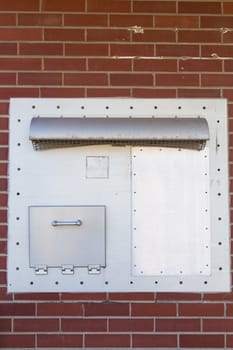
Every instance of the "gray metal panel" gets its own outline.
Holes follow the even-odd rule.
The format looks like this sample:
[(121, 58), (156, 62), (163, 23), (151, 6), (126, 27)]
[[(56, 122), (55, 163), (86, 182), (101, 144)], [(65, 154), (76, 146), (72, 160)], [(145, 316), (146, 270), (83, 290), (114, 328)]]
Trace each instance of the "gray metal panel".
[(144, 140), (205, 140), (209, 139), (209, 133), (207, 121), (203, 118), (117, 118), (65, 118), (37, 117), (31, 119), (30, 133), (29, 140), (84, 140)]
[(35, 267), (39, 265), (45, 265), (49, 267), (60, 267), (64, 265), (83, 266), (96, 265), (105, 266), (105, 207), (97, 206), (90, 207), (70, 206), (59, 206), (55, 207), (43, 206), (31, 206), (29, 209), (29, 223), (30, 245), (30, 266)]

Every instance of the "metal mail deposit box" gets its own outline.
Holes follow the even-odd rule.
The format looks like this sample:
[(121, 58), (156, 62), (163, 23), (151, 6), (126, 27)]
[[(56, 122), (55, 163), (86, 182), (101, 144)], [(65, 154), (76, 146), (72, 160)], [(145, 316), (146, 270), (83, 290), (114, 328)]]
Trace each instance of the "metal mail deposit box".
[(10, 108), (8, 248), (8, 292), (136, 292), (140, 291), (209, 292), (229, 291), (231, 283), (230, 270), (227, 116), (226, 99), (135, 99), (131, 98), (31, 99), (11, 99)]

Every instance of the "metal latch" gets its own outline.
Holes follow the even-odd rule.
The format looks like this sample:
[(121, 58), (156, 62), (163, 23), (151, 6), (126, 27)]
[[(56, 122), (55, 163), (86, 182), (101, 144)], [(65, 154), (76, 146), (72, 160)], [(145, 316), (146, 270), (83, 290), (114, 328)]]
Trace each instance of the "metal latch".
[(88, 273), (91, 274), (100, 274), (101, 272), (101, 266), (99, 265), (88, 265)]
[(62, 264), (61, 269), (62, 274), (74, 274), (74, 266), (72, 265), (63, 265)]
[(36, 265), (35, 268), (35, 274), (39, 275), (43, 275), (48, 274), (48, 266), (46, 265)]

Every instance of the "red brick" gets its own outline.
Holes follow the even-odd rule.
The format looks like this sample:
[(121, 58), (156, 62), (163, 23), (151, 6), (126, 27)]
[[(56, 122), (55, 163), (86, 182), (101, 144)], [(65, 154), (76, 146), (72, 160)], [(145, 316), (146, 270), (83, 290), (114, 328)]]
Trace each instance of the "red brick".
[(74, 319), (64, 318), (62, 321), (61, 326), (61, 330), (64, 332), (106, 332), (107, 330), (107, 320), (105, 319), (91, 318), (83, 319), (78, 318)]
[(191, 335), (180, 335), (180, 347), (189, 348), (224, 348), (224, 335), (214, 335), (216, 334), (208, 335), (195, 335), (189, 334)]
[(5, 161), (8, 160), (8, 149), (6, 148), (1, 148), (0, 151), (0, 160), (3, 161), (1, 160)]
[[(0, 222), (2, 223), (6, 223), (7, 221), (7, 211), (3, 209), (0, 209)], [(2, 253), (5, 252), (6, 252), (6, 250), (5, 246), (6, 246), (5, 242), (1, 242), (0, 240), (0, 252), (2, 252)], [(1, 155), (2, 151), (0, 148), (0, 158), (1, 160)], [(4, 251), (3, 251), (3, 247), (4, 247)]]
[(133, 3), (133, 12), (140, 12), (145, 13), (143, 12), (152, 13), (175, 13), (176, 11), (176, 3), (173, 1), (149, 1), (135, 0)]
[(224, 75), (218, 74), (202, 74), (201, 78), (201, 82), (202, 86), (222, 86), (220, 87), (227, 86), (232, 86), (233, 76), (233, 74), (222, 74)]
[(39, 90), (41, 91), (41, 96), (39, 97), (64, 98), (83, 97), (85, 96), (85, 93), (84, 88), (67, 88), (61, 87), (55, 88), (43, 87)]
[(133, 14), (119, 14), (121, 15), (115, 14), (110, 14), (110, 26), (117, 27), (125, 27), (129, 29), (130, 29), (136, 25), (146, 28), (147, 27), (153, 27), (153, 16), (152, 14), (148, 15), (144, 15), (140, 14), (141, 15)]
[(168, 72), (176, 72), (177, 70), (177, 60), (173, 59), (165, 59), (161, 58), (155, 59), (151, 59), (147, 58), (149, 59), (135, 59), (134, 62), (134, 70), (137, 71), (150, 71), (163, 72), (161, 71)]
[(128, 88), (87, 88), (87, 97), (130, 97), (131, 95), (130, 89)]
[(177, 89), (177, 97), (186, 98), (220, 98), (221, 96), (221, 90), (219, 89), (206, 89), (198, 88), (196, 89)]
[(0, 115), (4, 115), (8, 114), (9, 110), (9, 103), (7, 102), (0, 102)]
[(99, 347), (106, 348), (104, 347), (124, 348), (128, 348), (130, 345), (130, 336), (128, 335), (119, 334), (115, 335), (111, 334), (87, 334), (85, 337), (85, 347)]
[(135, 56), (137, 57), (154, 56), (154, 45), (150, 44), (126, 44), (128, 45), (122, 44), (111, 44), (110, 47), (110, 55), (113, 56), (123, 56), (121, 57), (128, 56)]
[(132, 64), (130, 59), (122, 59), (100, 58), (91, 59), (88, 59), (88, 70), (93, 71), (130, 71), (132, 67)]
[[(7, 194), (5, 194), (1, 193), (0, 196), (0, 206), (5, 207), (7, 206), (7, 201), (8, 197)], [(0, 136), (1, 138), (1, 133)], [(0, 258), (1, 260), (1, 256)]]
[(83, 336), (81, 335), (75, 335), (71, 334), (67, 335), (61, 334), (53, 334), (55, 335), (49, 334), (38, 334), (37, 337), (37, 346), (39, 347), (66, 348), (72, 347), (73, 348), (78, 348), (82, 347), (83, 341)]
[(11, 319), (2, 318), (4, 319), (0, 319), (0, 332), (10, 332), (11, 330)]
[(116, 319), (109, 319), (109, 331), (112, 332), (153, 332), (154, 326), (154, 321), (151, 317), (151, 319), (144, 319), (146, 318), (140, 319), (135, 318), (131, 319), (126, 319), (118, 318)]
[(229, 102), (233, 101), (233, 90), (231, 89), (223, 89), (223, 97), (227, 98)]
[(106, 14), (89, 14), (84, 13), (80, 14), (64, 14), (64, 25), (67, 26), (90, 27), (107, 26), (108, 24), (108, 18)]
[(118, 41), (120, 42), (125, 41), (129, 41), (130, 39), (130, 32), (126, 29), (110, 29), (106, 28), (104, 29), (87, 29), (87, 41), (108, 42), (112, 41), (110, 42)]
[(14, 318), (14, 332), (52, 332), (59, 331), (59, 320), (57, 319), (46, 319), (42, 318), (36, 319), (29, 318), (31, 319), (24, 318), (20, 319), (16, 318), (15, 320)]
[(159, 86), (198, 86), (199, 84), (199, 78), (198, 74), (184, 74), (179, 73), (175, 74), (157, 74), (156, 77), (156, 85)]
[(85, 71), (86, 69), (86, 60), (82, 58), (45, 58), (44, 61), (44, 69), (47, 70), (52, 70), (57, 71), (55, 70), (62, 71), (78, 71), (76, 70)]
[(65, 55), (68, 56), (107, 56), (108, 54), (108, 46), (107, 44), (87, 43), (89, 44), (81, 43), (79, 44), (65, 44)]
[(0, 184), (0, 191), (7, 191), (7, 179), (1, 179)]
[(177, 348), (177, 336), (168, 334), (164, 335), (156, 335), (158, 334), (148, 335), (141, 334), (139, 335), (133, 335), (133, 347), (141, 347), (150, 348), (155, 347), (153, 348), (164, 347), (170, 347)]
[(163, 293), (158, 292), (157, 294), (156, 292), (156, 299), (159, 300), (171, 301), (172, 300), (176, 301), (181, 300), (199, 300), (202, 298), (201, 294), (197, 293), (178, 293), (172, 292), (174, 293), (169, 292)]
[(15, 85), (16, 83), (16, 74), (14, 73), (10, 73), (10, 72), (8, 73), (0, 73), (0, 79), (1, 85)]
[[(28, 97), (26, 98), (33, 97), (39, 97), (39, 91), (37, 88), (33, 88), (15, 87), (9, 88), (5, 87), (7, 88), (0, 88), (0, 93), (1, 99), (8, 99), (12, 97)], [(4, 151), (3, 152), (4, 154)]]
[(3, 41), (38, 41), (42, 40), (42, 33), (41, 29), (37, 28), (11, 28), (4, 28), (4, 30), (1, 30), (0, 33), (0, 40)]
[(38, 43), (21, 43), (19, 47), (20, 56), (21, 55), (30, 55), (45, 56), (62, 55), (63, 51), (63, 47), (61, 43), (45, 43), (42, 42)]
[(161, 332), (200, 332), (201, 328), (200, 327), (200, 319), (196, 319), (178, 318), (169, 319), (165, 318), (167, 319), (157, 319), (156, 322), (156, 331)]
[(95, 293), (90, 293), (86, 292), (84, 293), (62, 293), (61, 296), (61, 300), (94, 300), (92, 301), (97, 300), (95, 301), (102, 300), (102, 301), (106, 300), (107, 294), (103, 292)]
[(18, 71), (23, 70), (40, 70), (41, 68), (41, 60), (37, 58), (16, 58), (8, 57), (6, 58), (0, 58), (0, 70), (14, 70)]
[(101, 73), (65, 73), (64, 76), (64, 84), (67, 85), (87, 86), (100, 85), (107, 85), (107, 74)]
[(47, 0), (42, 2), (42, 11), (66, 12), (79, 11), (84, 11), (85, 9), (85, 0), (78, 0), (80, 1), (72, 0), (67, 1), (59, 0)]
[(222, 70), (222, 63), (220, 60), (212, 59), (182, 59), (179, 62), (179, 70), (182, 71), (196, 72), (200, 71), (207, 72), (221, 72)]
[(203, 28), (217, 28), (219, 31), (219, 28), (232, 28), (232, 16), (201, 16), (200, 21), (200, 27)]
[(7, 132), (1, 132), (0, 130), (0, 145), (7, 145), (8, 143), (8, 137), (9, 139), (8, 134)]
[(227, 311), (226, 312), (227, 316), (232, 316), (233, 314), (233, 304), (231, 303), (232, 304), (227, 304)]
[(34, 301), (41, 300), (39, 301), (45, 300), (52, 301), (61, 299), (60, 298), (59, 293), (22, 293), (18, 293), (14, 295), (15, 300), (36, 300)]
[(189, 57), (199, 57), (199, 49), (198, 45), (182, 44), (171, 44), (167, 45), (163, 44), (157, 44), (156, 47), (156, 52), (157, 56), (178, 57), (182, 56)]
[(174, 89), (159, 89), (155, 88), (151, 89), (145, 88), (133, 88), (132, 95), (133, 97), (142, 98), (175, 98), (176, 96), (176, 90)]
[(41, 72), (43, 73), (19, 73), (18, 77), (19, 83), (19, 84), (26, 85), (61, 85), (62, 81), (62, 78), (61, 73), (47, 73)]
[[(6, 176), (7, 174), (7, 169), (8, 167), (6, 163), (0, 163), (0, 175), (2, 175)], [(2, 181), (3, 181), (2, 177), (1, 180)]]
[(210, 13), (216, 14), (216, 13), (220, 14), (221, 12), (221, 4), (218, 0), (218, 2), (210, 1), (185, 1), (182, 1), (178, 2), (178, 12), (181, 13)]
[(37, 315), (40, 316), (82, 316), (83, 312), (82, 304), (80, 303), (59, 303), (53, 302), (55, 303), (38, 303), (37, 308)]
[(223, 4), (223, 13), (226, 14), (232, 14), (233, 12), (233, 3), (231, 1), (229, 2), (224, 1)]
[(1, 239), (6, 238), (7, 234), (7, 227), (6, 226), (2, 226), (1, 224), (0, 229), (0, 237)]
[(1, 26), (12, 26), (16, 25), (16, 14), (6, 13), (1, 13), (0, 16), (0, 20)]
[(143, 301), (149, 300), (153, 301), (154, 299), (154, 293), (146, 292), (137, 292), (133, 293), (129, 292), (124, 292), (126, 293), (109, 293), (109, 300), (120, 300), (124, 301), (139, 300), (145, 300)]
[(84, 306), (85, 312), (85, 316), (129, 316), (129, 304), (127, 303), (85, 303)]
[(1, 1), (0, 6), (0, 11), (38, 11), (39, 9), (39, 0), (29, 0), (31, 1), (25, 0), (19, 0), (21, 1), (15, 0), (9, 0), (7, 1)]
[(182, 303), (184, 304), (179, 304), (179, 315), (182, 316), (201, 316), (205, 317), (216, 316), (223, 316), (224, 314), (224, 305), (219, 303), (192, 303), (194, 304), (188, 303)]
[(233, 72), (233, 60), (228, 60), (224, 61), (224, 71), (229, 72)]
[(227, 335), (226, 338), (226, 343), (227, 349), (228, 347), (231, 348), (233, 347), (233, 335)]
[(1, 343), (0, 347), (5, 349), (10, 348), (35, 348), (35, 335), (29, 335), (25, 334), (21, 335), (11, 334), (3, 334), (5, 333), (1, 334)]
[(44, 36), (46, 41), (83, 41), (84, 39), (84, 29), (45, 29), (45, 31)]
[(101, 2), (98, 0), (87, 0), (87, 11), (94, 12), (110, 12), (108, 13), (117, 12), (130, 12), (131, 8), (131, 1), (129, 0), (101, 0)]
[(227, 43), (231, 44), (233, 40), (233, 33), (232, 31), (228, 31), (224, 33), (223, 34), (223, 43)]
[(203, 331), (206, 332), (228, 332), (232, 332), (233, 330), (233, 324), (232, 319), (225, 319), (220, 318), (216, 319), (203, 319)]
[(132, 303), (131, 308), (132, 317), (133, 316), (175, 316), (176, 314), (176, 305), (172, 303), (168, 304), (160, 303)]
[(157, 42), (155, 43), (162, 42), (175, 42), (176, 40), (176, 34), (174, 30), (167, 30), (153, 29), (149, 29), (145, 31), (144, 32), (143, 34), (139, 33), (140, 34), (132, 32), (132, 40), (136, 42)]
[(198, 16), (194, 16), (172, 15), (162, 15), (164, 16), (159, 15), (155, 15), (154, 18), (155, 22), (155, 26), (159, 28), (159, 27), (172, 28), (198, 28), (199, 24), (199, 21)]
[(110, 73), (110, 85), (115, 86), (153, 86), (153, 75), (148, 73), (149, 74), (143, 74), (137, 73), (139, 74), (134, 73), (130, 74), (124, 73), (126, 74), (116, 74), (112, 73), (111, 75)]
[(178, 32), (178, 42), (188, 42), (186, 43), (198, 42), (202, 43), (203, 42), (207, 43), (216, 42), (221, 42), (221, 34), (219, 31), (207, 30), (196, 30), (198, 31), (192, 30), (182, 30)]
[(204, 57), (230, 57), (230, 59), (233, 55), (233, 46), (227, 45), (203, 45), (201, 49), (201, 56)]
[(23, 13), (19, 13), (18, 16), (18, 25), (29, 26), (47, 26), (45, 27), (52, 26), (61, 26), (62, 24), (62, 15), (60, 14), (48, 14), (42, 13), (44, 14), (33, 13), (27, 14)]
[(3, 316), (34, 316), (35, 314), (35, 304), (31, 303), (1, 303), (0, 308), (0, 315)]
[(1, 43), (0, 48), (0, 55), (16, 55), (17, 53), (17, 44), (15, 43)]

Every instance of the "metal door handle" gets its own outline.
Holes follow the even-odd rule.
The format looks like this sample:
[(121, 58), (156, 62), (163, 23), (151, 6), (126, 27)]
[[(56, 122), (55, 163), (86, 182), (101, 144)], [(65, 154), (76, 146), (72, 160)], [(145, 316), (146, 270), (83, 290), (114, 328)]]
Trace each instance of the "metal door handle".
[(75, 221), (60, 221), (56, 220), (52, 221), (52, 226), (80, 226), (82, 225), (82, 221), (79, 219)]

